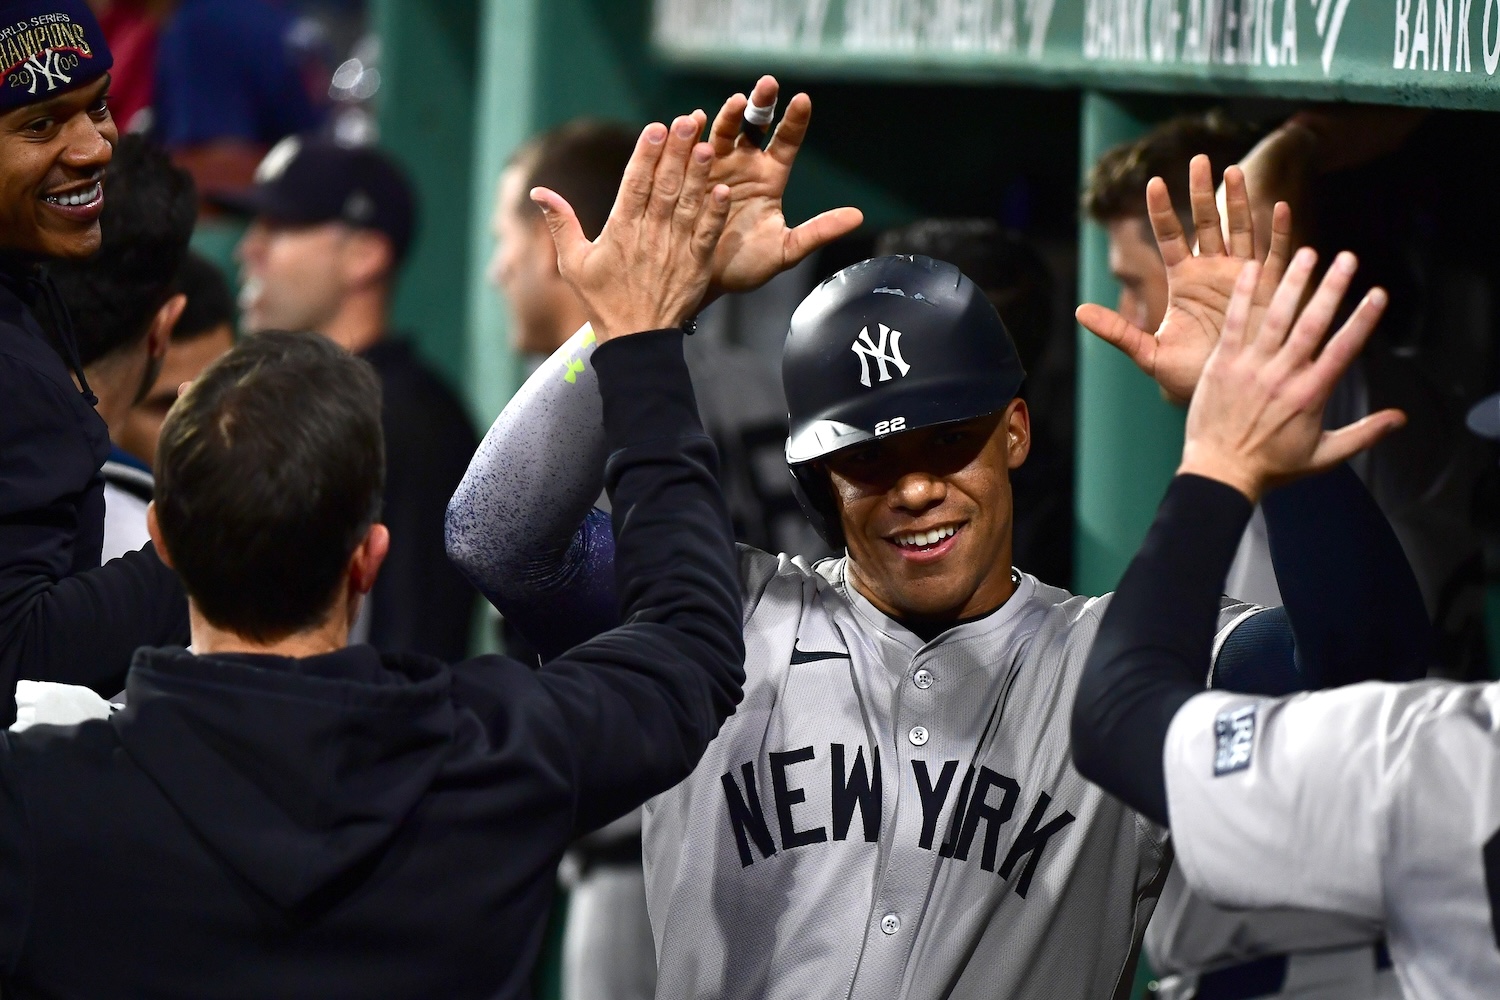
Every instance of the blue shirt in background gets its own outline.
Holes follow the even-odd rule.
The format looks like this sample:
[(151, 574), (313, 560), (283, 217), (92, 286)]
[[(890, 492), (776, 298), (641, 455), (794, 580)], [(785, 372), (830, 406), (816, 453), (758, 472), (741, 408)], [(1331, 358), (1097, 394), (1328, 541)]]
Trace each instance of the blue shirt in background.
[(270, 145), (287, 135), (317, 128), (324, 118), (324, 109), (314, 102), (305, 79), (305, 66), (293, 45), (294, 14), (265, 0), (185, 0), (164, 27), (159, 44), (155, 104), (157, 133), (167, 148), (181, 148), (225, 139)]

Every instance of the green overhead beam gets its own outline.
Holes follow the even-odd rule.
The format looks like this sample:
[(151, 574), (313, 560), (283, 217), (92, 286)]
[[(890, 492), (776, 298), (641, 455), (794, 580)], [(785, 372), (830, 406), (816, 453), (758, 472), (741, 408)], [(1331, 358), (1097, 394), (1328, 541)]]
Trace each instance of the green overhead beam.
[(1500, 109), (1500, 0), (1187, 0), (882, 0), (655, 0), (653, 41), (662, 58), (677, 65), (719, 69), (742, 66), (814, 73), (919, 79), (982, 80), (1044, 86), (1078, 86), (1115, 90), (1359, 101), (1438, 107)]

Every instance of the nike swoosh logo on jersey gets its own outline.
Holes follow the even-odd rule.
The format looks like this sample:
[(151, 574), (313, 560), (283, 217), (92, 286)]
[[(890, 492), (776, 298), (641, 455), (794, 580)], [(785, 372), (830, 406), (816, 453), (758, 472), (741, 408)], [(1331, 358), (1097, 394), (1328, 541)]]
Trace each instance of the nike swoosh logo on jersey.
[(848, 651), (828, 651), (804, 650), (794, 647), (790, 661), (791, 665), (796, 665), (825, 660), (838, 659), (850, 659)]

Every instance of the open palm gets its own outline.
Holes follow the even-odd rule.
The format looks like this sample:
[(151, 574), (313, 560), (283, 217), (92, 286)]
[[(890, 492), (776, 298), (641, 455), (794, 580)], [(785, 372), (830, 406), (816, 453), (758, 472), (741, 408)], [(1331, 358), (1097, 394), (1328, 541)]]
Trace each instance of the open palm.
[[(1237, 279), (1246, 264), (1255, 258), (1254, 224), (1242, 173), (1234, 166), (1224, 172), (1229, 238), (1227, 247), (1216, 205), (1210, 163), (1205, 155), (1193, 159), (1190, 170), (1190, 195), (1199, 252), (1195, 255), (1174, 209), (1164, 181), (1154, 177), (1146, 191), (1148, 214), (1168, 276), (1168, 304), (1161, 325), (1154, 334), (1143, 331), (1112, 309), (1092, 304), (1080, 306), (1077, 319), (1087, 329), (1124, 352), (1176, 402), (1187, 402), (1192, 396), (1206, 362), (1219, 339)], [(1256, 283), (1247, 320), (1252, 331), (1258, 326), (1284, 273), (1291, 250), (1291, 214), (1286, 204), (1278, 204), (1273, 213), (1269, 251)]]
[[(847, 207), (827, 211), (796, 227), (788, 227), (781, 202), (795, 161), (811, 119), (811, 101), (806, 94), (795, 95), (765, 150), (740, 133), (749, 99), (739, 93), (728, 99), (716, 117), (709, 138), (715, 153), (710, 182), (727, 185), (730, 191), (730, 215), (713, 260), (712, 290), (717, 293), (750, 291), (800, 262), (815, 250), (856, 229), (864, 219), (858, 209)], [(775, 104), (780, 87), (772, 76), (764, 76), (751, 93), (757, 106), (766, 107)]]

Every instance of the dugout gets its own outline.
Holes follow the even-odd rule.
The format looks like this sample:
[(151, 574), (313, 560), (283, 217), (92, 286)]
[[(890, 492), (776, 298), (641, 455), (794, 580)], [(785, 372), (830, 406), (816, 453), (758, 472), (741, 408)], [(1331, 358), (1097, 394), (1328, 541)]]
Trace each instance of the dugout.
[[(869, 232), (922, 215), (993, 214), (1043, 243), (1055, 268), (1077, 272), (1077, 301), (1114, 302), (1102, 230), (1077, 216), (1079, 175), (1104, 150), (1174, 113), (1228, 102), (1237, 114), (1270, 122), (1300, 101), (1337, 101), (1447, 109), (1409, 143), (1428, 162), (1427, 185), (1454, 186), (1463, 196), (1432, 203), (1427, 234), (1471, 265), (1420, 292), (1433, 318), (1421, 336), (1446, 347), (1438, 378), (1463, 384), (1462, 395), (1500, 386), (1494, 355), (1496, 253), (1475, 227), (1500, 216), (1500, 194), (1490, 182), (1500, 103), (1500, 0), (1386, 0), (1356, 7), (1347, 0), (838, 0), (371, 0), (369, 22), (382, 42), (379, 117), (383, 142), (405, 161), (423, 190), (426, 220), (398, 302), (398, 324), (419, 334), (424, 349), (464, 390), (480, 423), (487, 423), (524, 375), (505, 346), (503, 308), (484, 280), (494, 180), (511, 151), (530, 133), (582, 114), (638, 121), (717, 103), (767, 70), (816, 97), (815, 125), (787, 198), (794, 220), (840, 203), (863, 207)], [(1077, 345), (1075, 589), (1097, 593), (1111, 588), (1144, 533), (1176, 460), (1182, 417), (1128, 361), (1080, 332)]]
[[(524, 376), (523, 364), (506, 349), (504, 310), (484, 279), (495, 178), (513, 148), (536, 131), (582, 114), (638, 121), (717, 103), (767, 70), (816, 97), (815, 125), (786, 202), (794, 222), (835, 204), (858, 204), (871, 230), (932, 214), (994, 214), (1048, 245), (1053, 261), (1077, 272), (1077, 301), (1114, 302), (1104, 232), (1077, 215), (1080, 174), (1105, 150), (1179, 111), (1228, 102), (1238, 113), (1268, 121), (1305, 101), (1355, 102), (1440, 109), (1409, 146), (1428, 187), (1453, 185), (1454, 197), (1431, 200), (1421, 237), (1444, 250), (1417, 290), (1429, 318), (1416, 339), (1395, 348), (1419, 359), (1439, 348), (1431, 375), (1471, 399), (1500, 386), (1494, 346), (1500, 319), (1500, 253), (1489, 234), (1500, 221), (1500, 192), (1490, 179), (1500, 142), (1500, 18), (1500, 0), (1108, 0), (370, 0), (370, 23), (382, 42), (379, 117), (383, 142), (405, 162), (424, 192), (425, 224), (398, 303), (398, 324), (419, 334), (424, 351), (462, 387), (481, 426), (489, 422)], [(1075, 589), (1093, 594), (1111, 589), (1142, 537), (1177, 461), (1183, 417), (1123, 356), (1077, 332)], [(1500, 474), (1480, 484), (1475, 509), (1500, 519)], [(1469, 569), (1480, 581), (1497, 578), (1500, 530), (1490, 529), (1487, 558)], [(1500, 635), (1500, 603), (1490, 596), (1491, 635)]]

